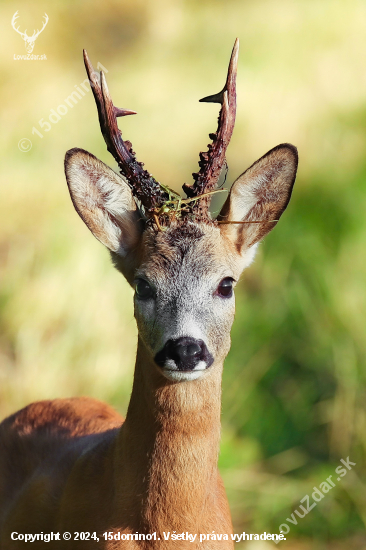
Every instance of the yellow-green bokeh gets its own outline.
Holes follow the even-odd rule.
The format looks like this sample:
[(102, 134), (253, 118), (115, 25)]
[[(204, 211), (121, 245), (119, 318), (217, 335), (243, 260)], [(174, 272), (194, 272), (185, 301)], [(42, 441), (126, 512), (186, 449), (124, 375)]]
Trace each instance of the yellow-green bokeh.
[[(132, 379), (136, 338), (131, 288), (112, 268), (106, 251), (96, 242), (73, 210), (63, 175), (63, 158), (67, 148), (83, 147), (114, 167), (100, 133), (92, 93), (86, 93), (47, 131), (40, 126), (86, 78), (82, 60), (82, 47), (87, 49), (93, 63), (102, 63), (115, 104), (139, 112), (119, 123), (125, 137), (132, 141), (137, 155), (156, 178), (178, 190), (197, 168), (198, 152), (206, 148), (208, 133), (216, 129), (217, 105), (197, 103), (199, 98), (221, 90), (234, 38), (240, 37), (237, 123), (228, 152), (229, 184), (257, 158), (282, 141), (297, 145), (300, 158), (298, 178), (291, 203), (280, 224), (261, 247), (255, 263), (244, 275), (237, 293), (237, 316), (233, 331), (233, 346), (225, 366), (223, 392), (223, 439), (220, 463), (230, 500), (236, 532), (275, 531), (299, 505), (300, 500), (334, 472), (341, 458), (349, 457), (358, 465), (304, 518), (297, 521), (282, 546), (293, 550), (362, 549), (366, 547), (365, 399), (366, 229), (366, 1), (357, 0), (211, 0), (89, 1), (3, 0), (0, 5), (1, 121), (0, 146), (0, 412), (1, 418), (33, 400), (74, 395), (91, 395), (108, 401), (125, 413)], [(34, 54), (46, 54), (47, 61), (14, 60), (14, 55), (26, 54), (23, 40), (11, 27), (11, 19), (18, 9), (20, 30), (38, 28), (46, 11), (50, 22), (35, 43)], [(19, 151), (18, 142), (25, 137), (33, 142), (30, 152)], [(266, 550), (277, 546), (257, 543), (253, 548)]]

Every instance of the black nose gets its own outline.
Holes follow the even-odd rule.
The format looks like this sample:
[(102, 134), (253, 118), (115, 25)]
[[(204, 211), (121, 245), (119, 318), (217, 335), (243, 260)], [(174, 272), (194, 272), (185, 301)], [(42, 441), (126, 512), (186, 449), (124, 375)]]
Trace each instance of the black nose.
[(202, 340), (198, 340), (190, 337), (182, 337), (177, 339), (168, 340), (163, 349), (159, 351), (155, 358), (155, 362), (162, 367), (166, 367), (167, 360), (173, 360), (176, 365), (177, 370), (184, 371), (194, 370), (198, 363), (202, 361), (206, 363), (206, 369), (213, 363), (213, 357), (208, 351), (206, 344)]

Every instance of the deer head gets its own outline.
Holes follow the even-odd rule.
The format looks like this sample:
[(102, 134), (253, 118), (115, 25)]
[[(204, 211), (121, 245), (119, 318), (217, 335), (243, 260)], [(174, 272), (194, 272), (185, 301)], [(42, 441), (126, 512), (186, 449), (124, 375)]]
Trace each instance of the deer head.
[(218, 181), (234, 126), (236, 105), (236, 76), (239, 43), (236, 39), (231, 57), (226, 82), (222, 92), (200, 100), (221, 103), (217, 133), (210, 134), (211, 142), (206, 153), (200, 153), (199, 172), (194, 175), (194, 185), (183, 185), (186, 199), (156, 181), (136, 159), (131, 143), (123, 140), (115, 118), (135, 113), (128, 110), (116, 108), (111, 99), (103, 72), (96, 74), (85, 51), (84, 60), (98, 110), (100, 127), (108, 149), (117, 161), (121, 175), (117, 174), (94, 156), (81, 149), (72, 149), (66, 153), (65, 170), (70, 193), (75, 209), (96, 238), (109, 249), (115, 266), (122, 272), (135, 290), (135, 312), (139, 333), (139, 342), (153, 365), (154, 374), (144, 372), (144, 376), (158, 376), (167, 383), (200, 379), (220, 370), (230, 345), (230, 330), (234, 316), (234, 288), (244, 268), (252, 262), (258, 243), (277, 223), (289, 202), (296, 174), (298, 158), (296, 147), (284, 143), (272, 149), (239, 176), (232, 186), (227, 199), (218, 217), (213, 219), (209, 211), (209, 203)]
[(19, 30), (19, 27), (16, 27), (15, 24), (19, 16), (18, 11), (13, 15), (12, 22), (12, 26), (15, 31), (19, 33), (25, 42), (25, 45), (27, 53), (32, 53), (34, 48), (35, 42), (39, 35), (44, 29), (47, 24), (49, 19), (46, 13), (44, 16), (44, 21), (41, 30), (34, 30), (33, 35), (29, 37), (25, 29), (24, 33)]

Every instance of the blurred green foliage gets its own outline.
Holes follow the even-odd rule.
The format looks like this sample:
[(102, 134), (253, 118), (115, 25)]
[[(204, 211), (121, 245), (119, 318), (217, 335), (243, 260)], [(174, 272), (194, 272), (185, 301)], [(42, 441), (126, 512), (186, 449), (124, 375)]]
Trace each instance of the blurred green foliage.
[[(107, 253), (95, 242), (73, 211), (64, 180), (62, 163), (65, 150), (75, 146), (84, 147), (114, 167), (100, 135), (95, 107), (90, 93), (80, 99), (47, 133), (39, 125), (85, 80), (80, 49), (86, 48), (94, 64), (101, 62), (107, 70), (108, 86), (117, 105), (137, 110), (139, 115), (119, 124), (150, 171), (161, 181), (178, 189), (197, 167), (198, 151), (205, 148), (208, 133), (216, 128), (217, 105), (199, 105), (197, 99), (221, 89), (234, 37), (241, 38), (237, 124), (228, 153), (228, 185), (250, 164), (276, 144), (287, 141), (299, 146), (300, 162), (298, 178), (289, 208), (276, 228), (261, 246), (255, 262), (244, 274), (237, 292), (237, 313), (232, 335), (233, 345), (225, 365), (223, 385), (223, 435), (220, 465), (229, 496), (236, 532), (276, 532), (300, 504), (300, 500), (333, 473), (343, 457), (357, 464), (298, 525), (292, 525), (283, 547), (295, 550), (364, 549), (366, 545), (365, 397), (366, 231), (366, 2), (359, 0), (258, 0), (215, 0), (89, 1), (3, 0), (0, 6), (1, 61), (0, 312), (0, 415), (5, 415), (35, 399), (87, 394), (106, 400), (125, 412), (131, 385), (136, 337), (132, 308), (132, 290), (111, 267)], [(15, 61), (12, 55), (25, 53), (24, 43), (10, 26), (12, 16), (18, 9), (21, 29), (39, 27), (44, 11), (50, 16), (48, 26), (36, 41), (34, 54), (47, 54), (47, 61)], [(30, 152), (21, 152), (16, 145), (24, 136), (34, 143)], [(255, 544), (261, 550), (277, 546)]]

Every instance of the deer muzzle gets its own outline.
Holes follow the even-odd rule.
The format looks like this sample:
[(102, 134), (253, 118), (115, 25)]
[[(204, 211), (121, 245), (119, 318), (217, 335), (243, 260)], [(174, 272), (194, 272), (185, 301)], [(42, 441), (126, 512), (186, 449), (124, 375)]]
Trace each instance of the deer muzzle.
[[(170, 379), (194, 379), (200, 377), (201, 374), (213, 364), (214, 359), (208, 350), (204, 341), (190, 337), (180, 337), (180, 338), (168, 340), (162, 349), (155, 355), (155, 361), (162, 370), (164, 375)], [(188, 374), (188, 376), (180, 376), (184, 373)]]

